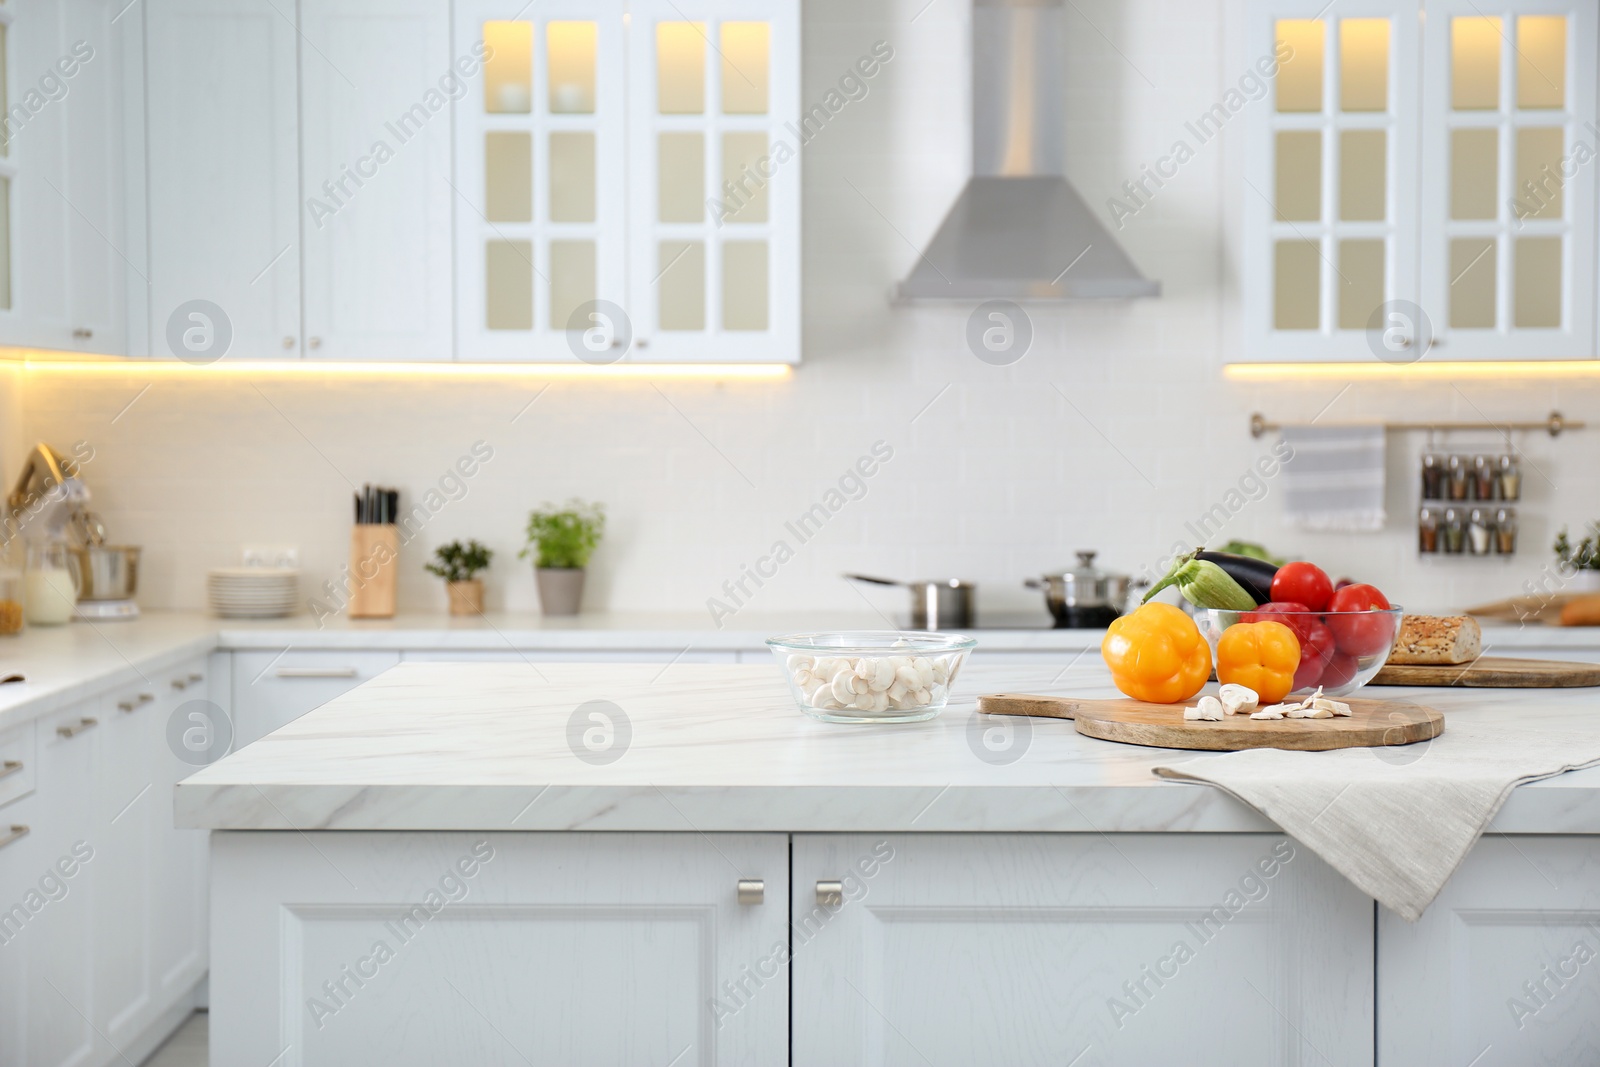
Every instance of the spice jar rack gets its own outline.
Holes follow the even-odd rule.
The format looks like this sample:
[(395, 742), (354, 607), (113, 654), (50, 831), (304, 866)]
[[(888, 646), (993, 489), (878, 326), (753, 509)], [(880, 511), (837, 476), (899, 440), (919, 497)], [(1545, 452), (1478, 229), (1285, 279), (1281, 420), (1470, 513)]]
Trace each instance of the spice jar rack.
[(1511, 454), (1469, 454), (1428, 451), (1421, 458), (1420, 476), (1422, 504), (1418, 513), (1418, 548), (1423, 555), (1509, 556), (1516, 552), (1518, 527), (1515, 503), (1521, 499), (1521, 470), (1516, 457)]

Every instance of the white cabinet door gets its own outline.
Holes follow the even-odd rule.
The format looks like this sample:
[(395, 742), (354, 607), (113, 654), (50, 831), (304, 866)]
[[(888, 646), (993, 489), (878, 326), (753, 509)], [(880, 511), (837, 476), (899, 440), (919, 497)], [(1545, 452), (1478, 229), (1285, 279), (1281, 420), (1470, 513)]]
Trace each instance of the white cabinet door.
[(35, 863), (40, 871), (61, 861), (74, 867), (75, 875), (61, 879), (63, 891), (30, 920), (26, 932), (27, 970), (26, 1063), (31, 1067), (63, 1067), (95, 1063), (112, 1050), (97, 1038), (91, 1019), (94, 1008), (94, 969), (98, 960), (94, 938), (94, 897), (101, 893), (117, 893), (122, 887), (101, 878), (98, 866), (105, 844), (97, 841), (94, 783), (102, 765), (101, 743), (104, 732), (98, 701), (49, 716), (40, 720)]
[(130, 278), (143, 274), (128, 251), (123, 195), (125, 146), (122, 113), (125, 36), (112, 22), (117, 6), (109, 0), (20, 0), (5, 11), (8, 97), (0, 171), (14, 186), (13, 213), (8, 237), (13, 243), (8, 286), (0, 286), (0, 331), (7, 342), (53, 349), (121, 354), (126, 348), (126, 304)]
[[(445, 360), (451, 357), (453, 298), (451, 263), (451, 98), (479, 89), (480, 77), (463, 77), (450, 50), (449, 5), (433, 0), (305, 0), (300, 4), (301, 60), (301, 170), (303, 203), (305, 342), (308, 356), (336, 360)], [(479, 61), (463, 48), (464, 59), (475, 68)]]
[(1600, 1062), (1600, 981), (1600, 840), (1590, 837), (1489, 835), (1482, 838), (1420, 920), (1413, 925), (1380, 908), (1378, 931), (1379, 1057), (1381, 1062), (1426, 1067), (1472, 1063), (1551, 1067)]
[(274, 0), (144, 0), (147, 29), (150, 288), (150, 350), (153, 355), (207, 362), (217, 358), (225, 334), (231, 334), (226, 354), (247, 360), (301, 354), (296, 65), (297, 41), (293, 6)]
[(232, 687), (233, 749), (239, 749), (399, 663), (400, 653), (377, 651), (315, 651), (249, 652), (234, 653)]
[(1428, 0), (1425, 36), (1421, 205), (1423, 304), (1433, 322), (1436, 358), (1456, 360), (1595, 357), (1596, 262), (1596, 58), (1596, 6), (1547, 0), (1506, 0), (1481, 6), (1472, 0)]
[(37, 835), (38, 801), (31, 795), (0, 807), (0, 989), (7, 994), (0, 997), (0, 1067), (28, 1067), (26, 1049), (29, 984), (27, 980), (28, 942), (34, 914), (50, 905), (46, 890), (57, 884), (51, 879), (42, 887), (39, 880), (49, 875)]
[(456, 49), (459, 56), (487, 55), (485, 65), (455, 106), (455, 211), (458, 290), (457, 358), (470, 361), (613, 362), (623, 351), (610, 347), (621, 329), (611, 308), (628, 309), (626, 191), (638, 172), (627, 157), (625, 28), (623, 0), (559, 0), (532, 8), (484, 0), (457, 0), (454, 17)]
[[(1373, 902), (1306, 850), (1277, 835), (1045, 835), (796, 835), (793, 841), (793, 1059), (795, 1067), (861, 1063), (937, 1067), (974, 1064), (1237, 1065), (1373, 1063)], [(828, 883), (839, 883), (839, 905), (818, 901)]]
[[(212, 697), (206, 661), (199, 660), (151, 677), (154, 687), (134, 692), (140, 724), (153, 753), (150, 775), (155, 784), (150, 798), (153, 823), (153, 838), (150, 865), (154, 874), (150, 913), (150, 989), (162, 1010), (188, 993), (205, 973), (208, 965), (207, 831), (175, 828), (173, 791), (177, 782), (199, 768), (182, 760), (171, 746), (167, 724), (175, 713), (187, 724), (190, 710), (216, 717), (222, 710)], [(144, 692), (157, 691), (157, 700), (143, 701)], [(184, 708), (195, 701), (207, 702), (196, 707)], [(173, 685), (182, 680), (182, 690)]]
[(1242, 201), (1243, 234), (1241, 299), (1245, 359), (1257, 361), (1411, 361), (1418, 296), (1417, 170), (1419, 10), (1415, 0), (1361, 0), (1331, 8), (1315, 0), (1254, 0), (1246, 6), (1245, 52), (1260, 98), (1234, 87), (1214, 109), (1187, 125), (1185, 142), (1193, 152), (1234, 124), (1244, 124), (1246, 155)]
[(798, 0), (636, 0), (629, 5), (629, 304), (636, 360), (678, 362), (798, 362), (800, 355), (800, 30)]
[[(210, 1032), (213, 1063), (268, 1063), (288, 1049), (300, 1067), (341, 1067), (353, 1063), (594, 1064), (784, 1064), (788, 1058), (787, 909), (788, 840), (781, 834), (393, 833), (217, 833), (212, 840), (214, 930)], [(763, 903), (739, 903), (739, 880), (764, 879)], [(729, 1009), (725, 989), (744, 988), (743, 1004)]]
[(137, 692), (120, 692), (100, 702), (102, 763), (92, 785), (96, 883), (100, 890), (93, 899), (94, 992), (91, 1016), (97, 1030), (116, 1048), (126, 1048), (156, 1013), (151, 987), (152, 911), (168, 874), (155, 866), (153, 851), (159, 832), (160, 792), (156, 775), (164, 763), (157, 746), (163, 746), (164, 734), (150, 727), (154, 700), (139, 704)]

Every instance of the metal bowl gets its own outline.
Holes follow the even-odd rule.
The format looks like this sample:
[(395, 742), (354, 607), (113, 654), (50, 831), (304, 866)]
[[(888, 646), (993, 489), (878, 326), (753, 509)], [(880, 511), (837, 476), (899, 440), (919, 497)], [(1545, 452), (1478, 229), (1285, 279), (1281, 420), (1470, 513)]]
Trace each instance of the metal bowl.
[(71, 549), (71, 559), (78, 575), (80, 590), (79, 601), (111, 601), (132, 599), (136, 596), (141, 548), (129, 546), (87, 546)]

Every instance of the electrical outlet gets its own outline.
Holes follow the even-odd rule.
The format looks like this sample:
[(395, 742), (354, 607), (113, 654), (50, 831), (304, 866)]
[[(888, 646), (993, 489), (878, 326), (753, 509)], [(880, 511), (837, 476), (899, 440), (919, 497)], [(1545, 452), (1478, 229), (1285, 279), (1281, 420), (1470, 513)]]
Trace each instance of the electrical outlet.
[(299, 555), (298, 546), (244, 545), (242, 551), (243, 565), (247, 567), (282, 568), (299, 569)]

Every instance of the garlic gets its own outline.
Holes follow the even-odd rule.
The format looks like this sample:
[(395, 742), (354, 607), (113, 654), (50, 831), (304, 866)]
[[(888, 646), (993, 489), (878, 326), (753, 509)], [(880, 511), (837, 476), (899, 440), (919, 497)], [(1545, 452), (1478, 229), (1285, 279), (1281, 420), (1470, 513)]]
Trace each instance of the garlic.
[(1220, 703), (1227, 714), (1251, 714), (1259, 708), (1259, 693), (1243, 685), (1230, 683), (1222, 686), (1219, 691)]

